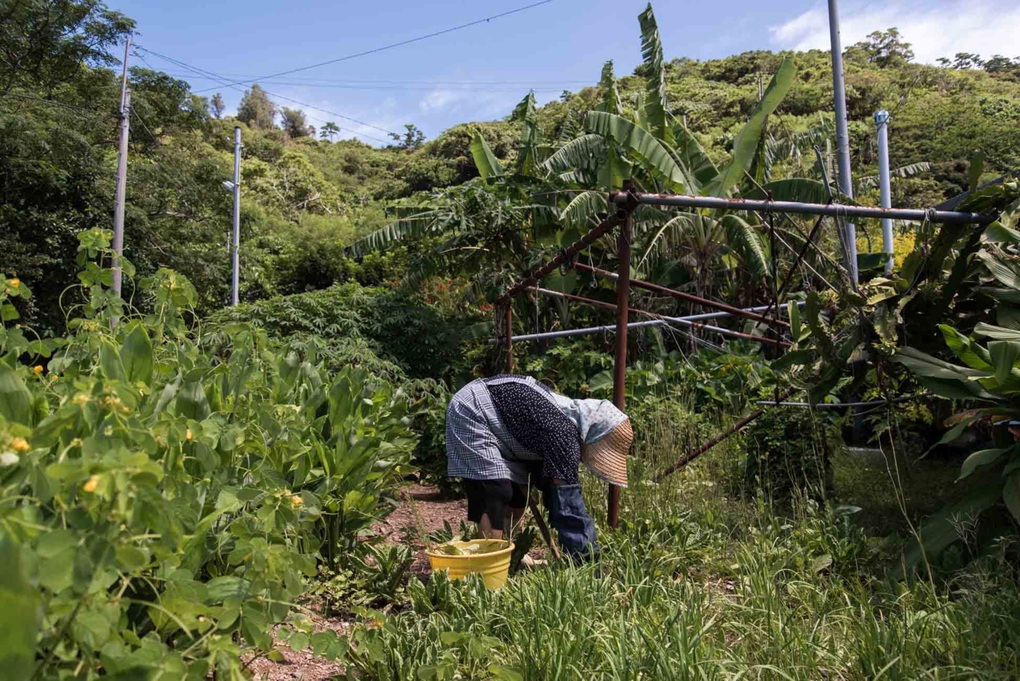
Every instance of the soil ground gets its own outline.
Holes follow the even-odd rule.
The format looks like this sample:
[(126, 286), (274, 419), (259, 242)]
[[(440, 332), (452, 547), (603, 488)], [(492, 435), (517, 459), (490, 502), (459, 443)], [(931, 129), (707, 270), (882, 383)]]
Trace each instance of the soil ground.
[[(455, 531), (466, 517), (466, 500), (445, 498), (434, 486), (413, 484), (402, 490), (398, 507), (385, 519), (372, 526), (369, 536), (391, 543), (409, 543), (415, 551), (415, 560), (411, 568), (413, 574), (421, 576), (428, 574), (430, 568), (421, 537), (423, 532), (429, 533), (442, 529), (447, 521)], [(278, 649), (284, 658), (277, 662), (262, 658), (253, 661), (250, 666), (255, 678), (264, 681), (326, 681), (343, 672), (340, 665), (315, 656), (309, 652), (293, 652), (282, 643)], [(347, 631), (353, 624), (345, 619), (313, 617), (315, 631), (330, 629), (339, 632)]]

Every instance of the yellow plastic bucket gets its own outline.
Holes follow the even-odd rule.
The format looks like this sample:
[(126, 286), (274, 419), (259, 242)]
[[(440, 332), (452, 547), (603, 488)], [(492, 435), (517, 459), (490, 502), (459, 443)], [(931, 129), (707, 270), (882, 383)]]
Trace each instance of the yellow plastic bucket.
[[(450, 555), (426, 551), (433, 571), (448, 570), (449, 578), (455, 580), (464, 578), (468, 574), (476, 573), (481, 575), (487, 589), (496, 590), (503, 586), (507, 581), (511, 555), (515, 545), (511, 543), (507, 548), (489, 553), (477, 553), (465, 555)], [(503, 544), (505, 540), (479, 540), (450, 542), (459, 548), (480, 544), (484, 545)]]

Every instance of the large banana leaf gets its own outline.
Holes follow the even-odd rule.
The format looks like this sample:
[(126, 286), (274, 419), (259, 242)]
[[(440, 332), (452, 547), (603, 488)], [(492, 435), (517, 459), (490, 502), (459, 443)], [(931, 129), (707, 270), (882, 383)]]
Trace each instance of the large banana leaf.
[(599, 134), (589, 133), (580, 136), (568, 142), (562, 146), (541, 164), (541, 168), (550, 175), (559, 175), (579, 170), (596, 171), (601, 159), (605, 157), (606, 139)]
[(718, 169), (694, 135), (682, 123), (673, 126), (676, 154), (689, 171), (696, 183), (689, 191), (693, 194), (700, 193), (700, 187), (712, 181), (719, 173)]
[(695, 226), (701, 217), (695, 213), (679, 213), (661, 225), (647, 242), (645, 249), (638, 262), (636, 269), (644, 271), (646, 263), (651, 255), (658, 249), (664, 248), (668, 244), (680, 242), (684, 233)]
[(492, 177), (498, 177), (503, 175), (503, 168), (478, 130), (471, 130), (470, 152), (482, 178), (486, 180)]
[(726, 233), (729, 245), (741, 255), (743, 263), (755, 276), (764, 277), (768, 272), (769, 266), (764, 247), (757, 233), (749, 223), (737, 214), (727, 213), (719, 219)]
[(792, 61), (785, 57), (748, 121), (740, 131), (734, 143), (733, 155), (729, 163), (706, 188), (706, 193), (716, 197), (727, 195), (734, 186), (741, 181), (753, 162), (767, 117), (773, 113), (785, 97), (793, 83), (796, 70)]
[(517, 171), (518, 175), (529, 175), (533, 174), (537, 159), (540, 139), (535, 103), (535, 97), (532, 91), (518, 104), (513, 113), (511, 120), (522, 124), (522, 131), (518, 150)]
[(607, 208), (606, 193), (598, 191), (588, 190), (583, 191), (573, 198), (561, 212), (560, 221), (563, 227), (571, 228), (584, 229), (591, 226), (593, 219), (597, 219), (597, 216), (606, 212)]
[(793, 178), (766, 183), (761, 188), (755, 187), (743, 193), (743, 198), (759, 200), (764, 200), (770, 195), (773, 200), (780, 201), (788, 201), (821, 204), (828, 203), (828, 189), (822, 181), (804, 178)]
[(436, 216), (430, 211), (417, 216), (400, 219), (378, 230), (367, 235), (352, 246), (355, 253), (359, 255), (368, 252), (379, 250), (392, 243), (431, 231), (436, 228)]
[(622, 113), (622, 104), (614, 72), (613, 60), (609, 60), (604, 65), (601, 74), (599, 87), (603, 98), (599, 110), (618, 115)]
[(640, 69), (646, 83), (644, 106), (644, 117), (650, 131), (670, 147), (674, 142), (671, 127), (669, 123), (669, 108), (667, 96), (663, 48), (652, 6), (649, 2), (646, 8), (639, 16), (641, 36), (643, 63)]
[(617, 188), (622, 187), (624, 181), (632, 177), (632, 165), (619, 152), (615, 146), (607, 145), (604, 161), (598, 168), (598, 186), (608, 188)]
[(590, 111), (586, 119), (586, 127), (588, 131), (613, 141), (629, 155), (636, 159), (646, 171), (665, 184), (668, 189), (681, 193), (687, 193), (693, 184), (688, 173), (653, 134), (630, 121), (615, 115), (597, 111)]

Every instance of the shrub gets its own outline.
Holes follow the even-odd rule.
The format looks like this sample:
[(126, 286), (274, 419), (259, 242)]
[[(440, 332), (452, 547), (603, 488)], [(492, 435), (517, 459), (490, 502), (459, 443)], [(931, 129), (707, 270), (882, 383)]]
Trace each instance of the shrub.
[[(349, 368), (333, 376), (297, 353), (279, 354), (265, 334), (245, 324), (228, 324), (219, 335), (191, 334), (182, 317), (196, 301), (195, 288), (174, 272), (160, 271), (142, 287), (152, 299), (151, 315), (134, 315), (108, 288), (112, 272), (84, 259), (109, 259), (109, 231), (91, 230), (82, 234), (83, 282), (91, 301), (69, 323), (70, 335), (53, 343), (29, 342), (20, 328), (5, 328), (0, 336), (0, 554), (3, 565), (0, 598), (6, 611), (4, 657), (14, 678), (51, 678), (146, 677), (159, 672), (171, 678), (242, 678), (241, 645), (254, 654), (270, 650), (272, 627), (294, 616), (295, 605), (319, 566), (339, 570), (360, 532), (385, 512), (387, 491), (406, 471), (415, 440), (408, 423), (414, 414), (402, 392), (363, 371)], [(0, 307), (6, 320), (14, 315), (7, 298), (28, 295), (22, 283), (0, 278)], [(33, 355), (49, 360), (32, 369), (15, 361)]]
[(769, 498), (777, 502), (787, 502), (802, 494), (809, 498), (825, 499), (832, 490), (832, 456), (842, 440), (839, 430), (828, 416), (809, 409), (779, 407), (769, 410), (749, 425), (745, 433), (747, 453), (744, 475), (746, 485), (761, 490)]

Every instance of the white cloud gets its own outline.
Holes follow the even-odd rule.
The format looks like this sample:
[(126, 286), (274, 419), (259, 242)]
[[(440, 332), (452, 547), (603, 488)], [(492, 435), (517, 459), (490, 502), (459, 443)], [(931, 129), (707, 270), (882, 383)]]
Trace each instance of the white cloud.
[[(996, 54), (1017, 56), (1017, 40), (1020, 36), (1020, 4), (1003, 0), (888, 0), (884, 2), (857, 0), (840, 5), (842, 43), (845, 47), (861, 40), (873, 31), (897, 27), (905, 41), (912, 44), (916, 62), (934, 63), (940, 57), (950, 57), (960, 52), (976, 53), (986, 57)], [(828, 14), (825, 3), (818, 3), (814, 7), (782, 24), (770, 27), (771, 39), (777, 48), (798, 50), (829, 48)]]
[(438, 88), (428, 92), (424, 98), (419, 102), (419, 108), (425, 113), (443, 111), (455, 106), (463, 99), (465, 93), (442, 88)]

